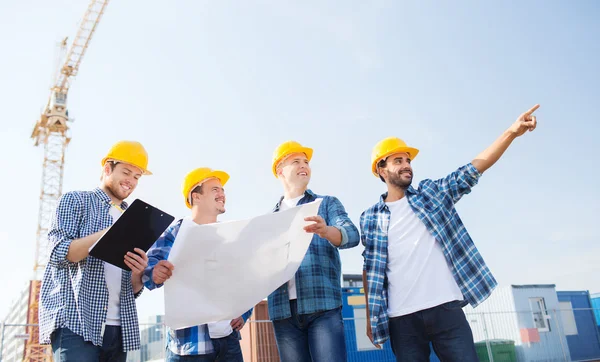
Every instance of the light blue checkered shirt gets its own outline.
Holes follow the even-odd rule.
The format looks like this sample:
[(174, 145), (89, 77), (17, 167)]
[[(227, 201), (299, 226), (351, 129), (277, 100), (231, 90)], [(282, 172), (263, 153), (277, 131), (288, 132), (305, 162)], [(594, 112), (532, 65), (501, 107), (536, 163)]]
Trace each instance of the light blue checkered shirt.
[[(49, 344), (52, 332), (58, 328), (67, 328), (97, 346), (102, 346), (102, 334), (107, 312), (109, 292), (106, 285), (103, 260), (89, 256), (76, 263), (69, 262), (66, 258), (70, 244), (74, 240), (84, 237), (111, 226), (114, 222), (109, 212), (111, 205), (111, 200), (107, 194), (98, 187), (92, 191), (76, 191), (63, 194), (60, 199), (48, 233), (48, 241), (52, 250), (43, 276), (39, 302), (40, 344)], [(131, 271), (122, 271), (120, 306), (121, 325), (124, 351), (140, 349), (140, 338), (135, 298), (139, 296), (143, 290), (134, 296), (131, 280)], [(124, 209), (128, 206), (124, 202), (120, 207)]]

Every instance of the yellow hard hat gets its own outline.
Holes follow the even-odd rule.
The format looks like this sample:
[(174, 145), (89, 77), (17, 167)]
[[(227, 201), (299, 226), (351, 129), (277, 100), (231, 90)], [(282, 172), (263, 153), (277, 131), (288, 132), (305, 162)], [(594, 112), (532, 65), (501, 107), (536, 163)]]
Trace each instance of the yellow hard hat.
[(108, 160), (112, 160), (133, 165), (141, 169), (144, 175), (153, 175), (147, 168), (148, 164), (148, 155), (141, 143), (134, 141), (119, 141), (113, 145), (106, 156), (101, 161), (103, 167)]
[(229, 179), (229, 176), (226, 172), (204, 167), (205, 168), (198, 168), (190, 172), (186, 175), (182, 185), (182, 191), (186, 205), (189, 208), (193, 207), (190, 202), (190, 195), (193, 189), (205, 181), (210, 178), (216, 178), (220, 180), (222, 187), (226, 184)]
[(287, 156), (293, 153), (304, 153), (309, 161), (311, 160), (313, 152), (313, 148), (308, 148), (303, 146), (299, 143), (294, 141), (286, 141), (277, 147), (273, 154), (273, 158), (272, 169), (273, 173), (277, 178), (277, 165)]
[(384, 159), (393, 154), (398, 153), (404, 152), (408, 153), (412, 161), (416, 157), (419, 151), (417, 148), (408, 147), (404, 141), (396, 137), (389, 137), (384, 139), (377, 143), (373, 149), (371, 158), (372, 162), (372, 171), (375, 176), (379, 178), (379, 174), (377, 172), (377, 164), (380, 160)]

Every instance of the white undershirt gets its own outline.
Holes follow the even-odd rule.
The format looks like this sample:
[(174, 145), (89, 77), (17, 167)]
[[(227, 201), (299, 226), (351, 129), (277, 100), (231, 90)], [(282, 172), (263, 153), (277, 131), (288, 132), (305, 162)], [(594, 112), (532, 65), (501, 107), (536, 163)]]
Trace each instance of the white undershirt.
[[(302, 199), (304, 195), (299, 196), (293, 199), (283, 199), (280, 206), (280, 211), (284, 211), (293, 207), (297, 206), (297, 203)], [(289, 300), (297, 299), (297, 294), (295, 284), (295, 275), (288, 283), (288, 290)]]
[(426, 228), (425, 224), (421, 221), (408, 204), (407, 198), (405, 197), (397, 201), (386, 203), (391, 213), (390, 223), (388, 233), (388, 260), (386, 273), (388, 281), (388, 317), (396, 317), (409, 314), (455, 300), (463, 300), (462, 293), (453, 277), (440, 245)]
[[(104, 262), (105, 279), (109, 294), (107, 312), (106, 321), (106, 325), (121, 326), (120, 315), (120, 297), (121, 291), (122, 269), (109, 263)], [(113, 225), (122, 214), (122, 213), (118, 208), (111, 206), (109, 212), (113, 220)]]
[(229, 336), (233, 332), (233, 328), (231, 326), (231, 320), (221, 321), (217, 322), (207, 323), (210, 338), (221, 338)]

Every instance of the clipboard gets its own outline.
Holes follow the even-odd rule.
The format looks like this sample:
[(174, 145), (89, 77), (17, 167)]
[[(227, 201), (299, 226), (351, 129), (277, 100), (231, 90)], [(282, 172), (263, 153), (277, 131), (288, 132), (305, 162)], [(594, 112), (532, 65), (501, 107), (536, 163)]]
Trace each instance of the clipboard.
[(134, 252), (134, 248), (139, 248), (147, 252), (150, 248), (166, 229), (174, 220), (173, 216), (139, 199), (135, 199), (112, 226), (98, 240), (89, 250), (89, 255), (109, 263), (127, 271), (132, 271), (124, 262), (124, 258), (127, 252)]

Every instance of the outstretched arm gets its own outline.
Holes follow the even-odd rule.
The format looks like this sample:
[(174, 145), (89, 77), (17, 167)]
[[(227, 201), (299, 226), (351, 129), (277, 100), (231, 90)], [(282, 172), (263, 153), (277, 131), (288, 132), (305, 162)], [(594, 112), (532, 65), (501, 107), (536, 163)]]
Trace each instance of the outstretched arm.
[(477, 156), (472, 162), (473, 166), (481, 173), (484, 172), (497, 162), (510, 145), (514, 139), (522, 135), (527, 131), (533, 131), (536, 127), (537, 124), (536, 117), (531, 114), (539, 108), (539, 104), (537, 104), (526, 112), (520, 115), (513, 125), (509, 128), (491, 145)]

